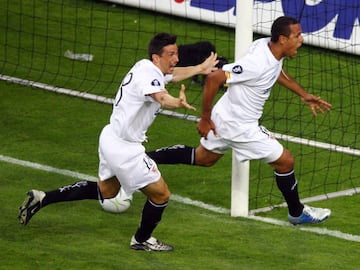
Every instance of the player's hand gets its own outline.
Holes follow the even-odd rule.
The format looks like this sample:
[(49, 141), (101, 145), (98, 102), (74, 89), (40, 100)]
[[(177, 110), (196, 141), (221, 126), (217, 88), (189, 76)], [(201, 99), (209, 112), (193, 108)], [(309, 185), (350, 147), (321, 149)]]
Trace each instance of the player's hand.
[(201, 118), (197, 125), (198, 132), (202, 138), (203, 136), (205, 140), (206, 138), (207, 140), (207, 136), (211, 129), (216, 137), (216, 134), (217, 136), (215, 125), (211, 119), (207, 119)]
[(309, 105), (314, 116), (317, 116), (317, 112), (324, 113), (324, 109), (328, 111), (330, 111), (330, 110), (332, 106), (331, 104), (325, 101), (319, 97), (317, 97), (311, 94), (307, 94), (304, 98), (303, 96), (302, 99), (307, 105)]
[(187, 103), (185, 92), (186, 89), (184, 84), (182, 84), (181, 87), (179, 95), (180, 102), (182, 107), (187, 108), (185, 109), (196, 111), (196, 108)]
[(202, 74), (206, 75), (218, 69), (217, 67), (214, 67), (218, 64), (219, 60), (217, 60), (217, 53), (211, 52), (210, 56), (203, 62), (200, 65), (201, 69), (200, 74)]

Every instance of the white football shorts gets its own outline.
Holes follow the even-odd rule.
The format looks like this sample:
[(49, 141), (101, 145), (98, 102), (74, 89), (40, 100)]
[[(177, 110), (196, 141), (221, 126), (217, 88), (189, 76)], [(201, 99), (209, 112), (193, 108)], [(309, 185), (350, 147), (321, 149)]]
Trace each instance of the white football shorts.
[(229, 148), (233, 148), (233, 153), (240, 162), (248, 160), (261, 160), (266, 163), (271, 163), (275, 161), (280, 157), (283, 152), (284, 148), (277, 140), (274, 135), (262, 126), (258, 126), (248, 130), (248, 134), (243, 137), (252, 138), (247, 141), (235, 141), (222, 138), (218, 133), (216, 137), (212, 130), (208, 133), (207, 140), (201, 138), (200, 142), (204, 148), (215, 153), (221, 154), (225, 154)]
[(131, 142), (125, 141), (116, 136), (112, 130), (111, 126), (107, 125), (103, 129), (100, 135), (99, 142), (99, 179), (103, 181), (112, 177), (116, 176), (124, 190), (128, 194), (132, 194), (136, 191), (146, 186), (159, 180), (161, 175), (156, 163), (146, 154), (144, 146), (140, 143)]

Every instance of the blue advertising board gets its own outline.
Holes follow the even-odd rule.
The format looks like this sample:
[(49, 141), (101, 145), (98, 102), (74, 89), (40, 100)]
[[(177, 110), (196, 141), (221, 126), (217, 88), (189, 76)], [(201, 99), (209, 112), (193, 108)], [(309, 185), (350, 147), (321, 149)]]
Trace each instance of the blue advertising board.
[[(294, 17), (301, 22), (305, 43), (312, 45), (354, 54), (360, 55), (360, 0), (254, 0), (253, 25), (254, 32), (269, 35), (272, 22), (278, 17), (284, 15)], [(231, 27), (235, 27), (236, 9), (236, 0), (107, 0), (116, 3), (123, 4), (184, 17), (226, 26)]]

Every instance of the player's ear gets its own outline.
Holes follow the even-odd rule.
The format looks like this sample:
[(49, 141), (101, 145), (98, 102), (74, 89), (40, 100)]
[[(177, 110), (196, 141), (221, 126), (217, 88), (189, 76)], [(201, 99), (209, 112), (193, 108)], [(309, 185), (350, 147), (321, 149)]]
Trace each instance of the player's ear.
[(288, 39), (289, 38), (283, 35), (280, 35), (279, 38), (279, 42), (282, 46), (283, 45), (287, 42)]
[(156, 54), (152, 54), (152, 62), (156, 64), (157, 63), (159, 62), (160, 58), (160, 56)]

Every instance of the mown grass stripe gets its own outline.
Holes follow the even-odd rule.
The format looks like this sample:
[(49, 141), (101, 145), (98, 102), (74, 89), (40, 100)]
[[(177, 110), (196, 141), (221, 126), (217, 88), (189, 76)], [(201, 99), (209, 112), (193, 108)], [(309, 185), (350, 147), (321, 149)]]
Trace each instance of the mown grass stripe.
[[(61, 169), (29, 161), (21, 160), (11, 157), (3, 155), (0, 155), (0, 160), (4, 162), (31, 168), (63, 175), (82, 180), (97, 181), (96, 177), (69, 170)], [(356, 235), (349, 234), (338, 231), (330, 230), (324, 228), (308, 227), (295, 226), (300, 230), (304, 231), (338, 238), (349, 241), (360, 242), (360, 236)], [(173, 194), (172, 196), (172, 200), (185, 204), (194, 206), (208, 210), (214, 212), (224, 214), (229, 214), (231, 210), (211, 205), (200, 201), (199, 201)], [(246, 218), (285, 227), (296, 227), (286, 222), (275, 219), (256, 216), (252, 215), (243, 218)]]

